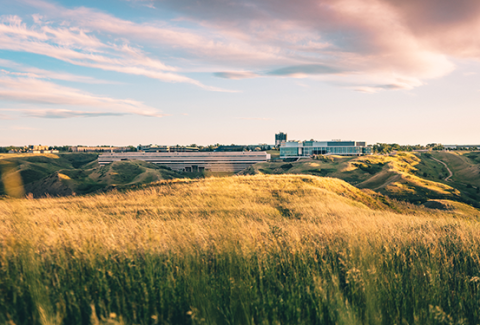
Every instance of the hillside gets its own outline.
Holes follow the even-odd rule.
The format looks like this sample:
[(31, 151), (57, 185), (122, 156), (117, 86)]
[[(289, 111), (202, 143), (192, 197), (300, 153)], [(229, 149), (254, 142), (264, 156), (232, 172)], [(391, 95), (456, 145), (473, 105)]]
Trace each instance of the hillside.
[[(419, 152), (417, 153), (398, 153), (390, 155), (377, 155), (356, 157), (334, 156), (318, 156), (314, 159), (304, 159), (294, 162), (272, 162), (256, 164), (238, 174), (244, 175), (264, 174), (268, 175), (289, 174), (303, 174), (339, 178), (360, 189), (371, 190), (394, 199), (420, 204), (432, 199), (458, 201), (480, 208), (480, 152)], [(123, 161), (100, 167), (97, 162), (97, 154), (82, 154), (45, 155), (0, 155), (0, 195), (5, 194), (4, 180), (10, 183), (9, 188), (18, 196), (31, 193), (35, 198), (47, 195), (58, 196), (86, 194), (118, 188), (123, 189), (168, 179), (205, 177), (213, 175), (202, 173), (184, 173), (174, 172), (164, 167), (140, 161)], [(442, 161), (454, 174), (448, 178), (449, 173)]]
[(445, 210), (424, 208), (395, 201), (391, 207), (371, 192), (360, 190), (338, 179), (301, 175), (256, 175), (221, 178), (165, 180), (133, 191), (53, 198), (0, 200), (0, 323), (30, 324), (382, 324), (475, 324), (478, 320), (480, 257), (480, 230), (476, 209), (445, 201), (437, 202)]
[[(354, 157), (330, 156), (319, 156), (314, 159), (304, 159), (289, 163), (281, 162), (257, 164), (242, 172), (242, 174), (306, 174), (339, 178), (361, 189), (369, 189), (399, 200), (403, 200), (414, 203), (423, 203), (430, 199), (445, 199), (463, 202), (480, 208), (480, 173), (480, 154), (473, 152), (467, 153), (429, 152), (427, 153), (398, 153), (391, 155), (378, 155)], [(436, 158), (445, 161), (454, 174), (449, 181), (443, 180), (448, 176), (448, 172), (442, 164), (432, 158)]]
[(127, 186), (144, 184), (161, 180), (186, 177), (164, 167), (141, 161), (123, 161), (100, 167), (97, 162), (97, 154), (80, 153), (78, 154), (51, 154), (33, 155), (29, 154), (17, 155), (0, 155), (0, 180), (0, 195), (7, 194), (4, 185), (5, 180), (17, 180), (12, 183), (20, 188), (23, 184), (23, 189), (13, 190), (16, 192), (31, 193), (35, 198), (47, 195), (56, 196), (61, 196), (77, 194), (86, 194), (102, 190)]

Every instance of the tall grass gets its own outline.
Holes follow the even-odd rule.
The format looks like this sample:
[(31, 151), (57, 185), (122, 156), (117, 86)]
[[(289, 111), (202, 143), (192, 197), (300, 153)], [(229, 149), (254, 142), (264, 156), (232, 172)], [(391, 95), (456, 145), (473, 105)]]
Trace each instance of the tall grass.
[(455, 214), (429, 211), (406, 206), (402, 214), (384, 209), (371, 197), (339, 180), (314, 177), (281, 175), (216, 178), (194, 181), (172, 181), (137, 191), (82, 197), (37, 199), (11, 199), (0, 201), (0, 322), (20, 324), (86, 324), (95, 323), (158, 324), (477, 324), (480, 320), (480, 228), (476, 219)]

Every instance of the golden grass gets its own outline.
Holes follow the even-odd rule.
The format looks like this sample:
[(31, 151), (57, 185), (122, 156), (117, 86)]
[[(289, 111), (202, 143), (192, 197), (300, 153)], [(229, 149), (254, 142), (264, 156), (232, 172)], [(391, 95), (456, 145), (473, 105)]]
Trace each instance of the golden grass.
[(34, 157), (42, 156), (54, 159), (59, 159), (59, 156), (55, 154), (39, 153), (9, 153), (7, 154), (0, 154), (0, 160), (2, 159), (19, 158), (23, 158)]
[[(447, 224), (453, 221), (452, 214), (415, 210), (413, 216), (372, 209), (354, 199), (364, 200), (368, 205), (368, 195), (338, 179), (322, 178), (311, 176), (258, 176), (211, 178), (203, 180), (167, 181), (160, 186), (153, 186), (142, 190), (123, 193), (114, 192), (86, 197), (49, 198), (32, 200), (26, 199), (12, 199), (0, 201), (0, 233), (6, 247), (25, 240), (40, 249), (54, 249), (59, 245), (79, 248), (100, 246), (104, 249), (123, 251), (131, 249), (151, 249), (157, 251), (169, 251), (189, 247), (206, 247), (227, 241), (242, 243), (242, 247), (250, 251), (255, 249), (271, 225), (282, 227), (292, 242), (299, 242), (300, 238), (312, 234), (337, 237), (348, 233), (350, 238), (389, 233), (394, 238), (412, 224)], [(402, 236), (398, 240), (412, 240), (417, 236)]]
[[(333, 317), (319, 311), (311, 311), (315, 317), (332, 317), (335, 323), (378, 323), (406, 319), (435, 324), (437, 314), (445, 311), (455, 316), (476, 317), (455, 307), (448, 309), (440, 296), (425, 298), (413, 295), (399, 282), (404, 271), (423, 295), (433, 288), (443, 295), (444, 270), (450, 270), (455, 260), (455, 249), (473, 264), (459, 271), (467, 287), (479, 269), (480, 227), (475, 218), (465, 218), (464, 212), (427, 210), (406, 205), (402, 214), (383, 209), (372, 197), (340, 180), (310, 176), (277, 175), (273, 176), (258, 175), (224, 178), (166, 181), (139, 190), (122, 193), (116, 192), (84, 197), (0, 200), (0, 261), (6, 265), (30, 248), (43, 263), (67, 263), (62, 269), (84, 260), (95, 269), (111, 270), (97, 260), (126, 259), (136, 267), (147, 255), (162, 256), (175, 261), (177, 269), (184, 267), (181, 261), (195, 258), (199, 270), (188, 271), (189, 277), (198, 272), (212, 281), (224, 274), (230, 281), (248, 281), (242, 292), (249, 292), (264, 279), (275, 277), (267, 271), (280, 268), (274, 282), (290, 306), (299, 303), (299, 309), (286, 314), (301, 317), (294, 321), (271, 306), (261, 312), (255, 312), (244, 306), (242, 320), (233, 323), (259, 323), (257, 317), (271, 317), (280, 323), (310, 323), (301, 309), (323, 304), (332, 309)], [(200, 298), (191, 304), (190, 314), (214, 323), (224, 298), (218, 298), (215, 306)], [(296, 292), (295, 287), (285, 288), (292, 278), (311, 290), (312, 304), (288, 297), (289, 292)], [(100, 299), (87, 296), (107, 315), (112, 312), (128, 315), (130, 321), (138, 321), (139, 313), (102, 306), (101, 302), (118, 301), (106, 295)], [(413, 299), (406, 315), (401, 316), (396, 309), (385, 305), (387, 300), (397, 305), (393, 292), (405, 294), (402, 299)], [(259, 301), (270, 295), (278, 304), (276, 291), (263, 292)], [(221, 293), (202, 283), (202, 288), (215, 297)], [(202, 267), (213, 261), (219, 263), (215, 272)], [(62, 281), (53, 279), (51, 286), (61, 291)], [(478, 293), (465, 289), (463, 296), (472, 299)], [(248, 274), (260, 271), (260, 278), (245, 280)], [(237, 264), (231, 261), (233, 255), (248, 262)], [(173, 274), (167, 282), (175, 287), (178, 280)], [(250, 271), (240, 274), (234, 270), (236, 266)], [(221, 263), (234, 263), (228, 269), (222, 269)], [(425, 310), (425, 303), (431, 303), (432, 311)], [(102, 271), (108, 277), (122, 277)], [(386, 307), (392, 315), (381, 314)], [(50, 320), (56, 318), (51, 307)], [(225, 262), (221, 262), (220, 256), (227, 256)], [(434, 281), (424, 287), (424, 281)], [(450, 240), (455, 248), (447, 246)], [(185, 293), (186, 300), (192, 293)], [(383, 298), (374, 298), (381, 293)]]

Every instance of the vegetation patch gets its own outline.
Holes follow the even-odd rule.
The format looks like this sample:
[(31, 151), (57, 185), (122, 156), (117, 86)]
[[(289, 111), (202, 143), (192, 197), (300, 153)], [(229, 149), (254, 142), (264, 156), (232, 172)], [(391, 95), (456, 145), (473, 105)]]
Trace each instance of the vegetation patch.
[(478, 320), (480, 257), (480, 226), (466, 211), (429, 209), (384, 199), (397, 208), (395, 212), (367, 190), (361, 191), (338, 179), (299, 175), (258, 175), (237, 177), (166, 181), (135, 191), (117, 192), (81, 197), (0, 200), (0, 324), (88, 324), (92, 323), (161, 324), (377, 324), (439, 324), (452, 323), (475, 324)]

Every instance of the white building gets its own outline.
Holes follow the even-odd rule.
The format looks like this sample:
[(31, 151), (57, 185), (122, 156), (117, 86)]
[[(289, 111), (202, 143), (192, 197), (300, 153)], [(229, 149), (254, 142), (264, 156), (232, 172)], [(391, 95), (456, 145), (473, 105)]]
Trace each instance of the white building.
[(265, 152), (253, 151), (255, 152), (154, 152), (106, 153), (101, 154), (98, 159), (100, 165), (105, 165), (117, 161), (140, 160), (169, 167), (173, 170), (177, 171), (194, 172), (206, 171), (219, 172), (238, 172), (256, 163), (264, 162), (270, 159), (270, 155)]
[(289, 141), (281, 145), (280, 150), (280, 158), (304, 158), (320, 154), (324, 155), (328, 154), (341, 155), (358, 155), (371, 154), (373, 148), (367, 146), (365, 142), (347, 141), (336, 140), (330, 141), (317, 141), (311, 140), (309, 141)]
[(462, 149), (471, 150), (480, 150), (480, 145), (444, 145), (442, 146), (446, 149), (456, 150), (460, 148)]

